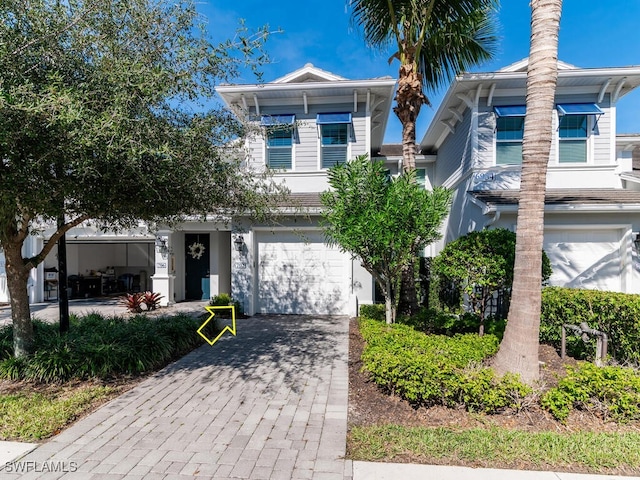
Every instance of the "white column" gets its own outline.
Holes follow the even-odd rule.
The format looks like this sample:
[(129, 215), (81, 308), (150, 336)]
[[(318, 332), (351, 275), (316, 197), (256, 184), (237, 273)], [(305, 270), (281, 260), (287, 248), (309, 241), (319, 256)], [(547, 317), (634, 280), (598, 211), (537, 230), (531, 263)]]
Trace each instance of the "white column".
[(155, 270), (153, 275), (151, 276), (153, 292), (162, 294), (160, 302), (161, 307), (174, 303), (174, 289), (175, 275), (173, 271), (172, 258), (169, 232), (159, 232), (157, 236), (154, 249), (155, 253)]

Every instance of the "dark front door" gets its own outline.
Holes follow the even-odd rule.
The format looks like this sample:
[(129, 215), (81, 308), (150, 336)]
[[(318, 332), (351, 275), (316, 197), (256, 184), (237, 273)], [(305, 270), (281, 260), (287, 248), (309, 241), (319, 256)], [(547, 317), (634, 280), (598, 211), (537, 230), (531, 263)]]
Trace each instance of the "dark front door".
[(186, 286), (185, 299), (192, 300), (208, 299), (210, 294), (209, 285), (210, 246), (209, 239), (209, 234), (185, 234), (185, 247), (186, 257), (185, 261), (186, 279)]

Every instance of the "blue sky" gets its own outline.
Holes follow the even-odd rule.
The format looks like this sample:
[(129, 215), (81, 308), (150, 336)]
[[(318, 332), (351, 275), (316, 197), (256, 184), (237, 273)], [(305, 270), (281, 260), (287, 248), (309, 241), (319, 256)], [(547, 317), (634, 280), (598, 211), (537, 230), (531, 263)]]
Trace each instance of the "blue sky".
[[(282, 32), (271, 36), (266, 47), (273, 62), (263, 68), (265, 82), (271, 81), (308, 63), (350, 79), (359, 79), (386, 76), (397, 77), (398, 62), (387, 64), (391, 51), (382, 53), (368, 49), (364, 43), (360, 30), (351, 24), (345, 0), (276, 0), (272, 2), (261, 0), (201, 0), (198, 10), (208, 17), (210, 33), (219, 40), (232, 36), (241, 17), (251, 30), (267, 24), (273, 31), (281, 28)], [(583, 67), (603, 67), (640, 65), (640, 0), (564, 0), (559, 43), (559, 58), (568, 63)], [(478, 66), (474, 71), (494, 71), (528, 56), (530, 13), (529, 0), (503, 0), (498, 16), (499, 47), (494, 61)], [(640, 93), (639, 89), (623, 97), (618, 104), (618, 133), (640, 133)], [(418, 122), (417, 137), (420, 141), (445, 91), (427, 92), (434, 107), (423, 106)], [(396, 143), (401, 141), (401, 126), (391, 112), (384, 143)], [(255, 83), (255, 79), (248, 73), (238, 83)]]

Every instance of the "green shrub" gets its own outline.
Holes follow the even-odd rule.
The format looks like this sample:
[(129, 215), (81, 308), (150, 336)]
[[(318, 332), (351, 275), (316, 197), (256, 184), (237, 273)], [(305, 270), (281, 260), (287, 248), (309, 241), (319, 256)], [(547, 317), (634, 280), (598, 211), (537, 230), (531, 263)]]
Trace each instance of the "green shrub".
[[(427, 333), (439, 334), (449, 336), (461, 333), (470, 333), (479, 332), (480, 322), (479, 316), (471, 312), (467, 312), (460, 314), (455, 314), (436, 309), (430, 309), (422, 308), (417, 314), (410, 316), (399, 316), (397, 322), (410, 326), (417, 330)], [(506, 325), (506, 320), (491, 316), (485, 319), (483, 332), (494, 335), (501, 341)]]
[(532, 389), (519, 381), (519, 376), (507, 373), (501, 378), (497, 377), (494, 371), (490, 368), (471, 368), (456, 377), (457, 384), (449, 386), (449, 391), (456, 394), (449, 406), (463, 405), (469, 410), (491, 413), (506, 408), (521, 409), (522, 403), (526, 396), (532, 393)]
[(362, 357), (364, 368), (371, 374), (371, 378), (381, 387), (398, 395), (415, 404), (428, 405), (441, 404), (451, 406), (461, 405), (470, 410), (493, 412), (508, 408), (519, 408), (519, 403), (531, 390), (509, 375), (499, 380), (489, 368), (471, 368), (497, 352), (498, 339), (493, 334), (480, 337), (476, 334), (456, 335), (452, 337), (437, 335), (427, 335), (402, 324), (387, 325), (375, 320), (360, 318), (360, 329), (366, 344)]
[[(229, 294), (225, 293), (221, 293), (211, 298), (209, 305), (212, 306), (234, 306), (235, 308), (236, 316), (240, 316), (245, 315), (243, 311), (242, 306), (239, 301), (233, 299)], [(230, 316), (229, 312), (223, 310), (215, 314), (224, 317)]]
[[(512, 285), (515, 254), (516, 234), (508, 229), (497, 228), (471, 232), (448, 243), (444, 248), (431, 262), (431, 277), (437, 290), (437, 302), (432, 305), (436, 307), (440, 305), (450, 309), (455, 313), (460, 313), (464, 303), (477, 317), (480, 330), (482, 333), (483, 320), (491, 312), (487, 310), (497, 292), (503, 297), (503, 304), (508, 305)], [(550, 261), (543, 250), (541, 275), (543, 284), (552, 274)], [(506, 316), (506, 311), (493, 313), (499, 316)]]
[(359, 306), (359, 315), (363, 317), (381, 321), (385, 321), (386, 317), (385, 316), (385, 304), (374, 304), (370, 305), (368, 304), (364, 304)]
[[(10, 356), (0, 360), (0, 378), (15, 380), (22, 379), (46, 383), (63, 382), (70, 379), (107, 378), (118, 375), (136, 375), (159, 368), (203, 343), (197, 332), (200, 321), (185, 314), (169, 317), (148, 317), (141, 315), (132, 318), (116, 317), (104, 317), (94, 313), (81, 318), (72, 318), (70, 331), (61, 337), (58, 325), (34, 321), (35, 353), (29, 357), (17, 359)], [(8, 335), (4, 328), (0, 333), (0, 345), (4, 334)]]
[(38, 382), (47, 383), (59, 383), (64, 382), (75, 376), (82, 359), (73, 353), (73, 344), (66, 339), (59, 336), (50, 339), (47, 343), (46, 348), (42, 348), (36, 351), (32, 356), (28, 358), (25, 370), (25, 379)]
[(19, 380), (25, 378), (26, 359), (22, 358), (18, 358), (11, 356), (0, 361), (0, 378), (14, 381)]
[(640, 373), (632, 369), (616, 366), (598, 367), (591, 363), (582, 362), (578, 367), (567, 367), (567, 376), (561, 379), (556, 387), (552, 388), (541, 397), (541, 405), (548, 410), (557, 420), (565, 421), (573, 408), (592, 411), (606, 419), (611, 418), (617, 421), (631, 421), (640, 419)]
[[(605, 332), (609, 339), (609, 354), (619, 361), (640, 364), (640, 295), (627, 294), (592, 290), (584, 290), (555, 287), (547, 287), (542, 290), (542, 303), (540, 337), (541, 342), (551, 344), (559, 350), (561, 341), (561, 325), (566, 324), (578, 325), (584, 321), (592, 328)], [(567, 335), (567, 350), (570, 355), (579, 358), (593, 359), (595, 351), (595, 339), (590, 345), (586, 345), (578, 338), (572, 335)]]
[(0, 328), (0, 359), (5, 359), (13, 356), (13, 329), (12, 325), (7, 325)]

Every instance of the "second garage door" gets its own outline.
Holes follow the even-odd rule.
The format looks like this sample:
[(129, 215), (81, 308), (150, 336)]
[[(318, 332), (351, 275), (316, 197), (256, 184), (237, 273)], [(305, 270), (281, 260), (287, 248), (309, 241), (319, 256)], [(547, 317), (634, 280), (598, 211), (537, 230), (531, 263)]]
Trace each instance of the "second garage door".
[(615, 229), (607, 230), (580, 230), (559, 231), (549, 230), (545, 231), (544, 240), (544, 248), (551, 261), (553, 272), (549, 284), (577, 288), (617, 291), (624, 291), (623, 280), (624, 265), (621, 247), (622, 230)]
[(258, 312), (263, 313), (298, 314), (345, 314), (349, 290), (348, 285), (349, 280), (348, 273), (349, 257), (336, 249), (325, 246), (321, 232), (315, 231), (299, 233), (285, 232), (259, 232), (257, 237), (258, 257)]

